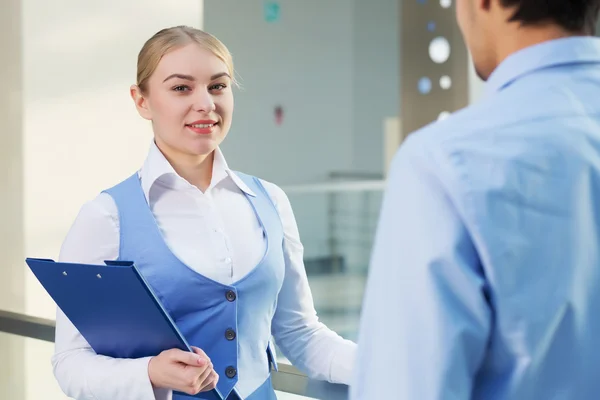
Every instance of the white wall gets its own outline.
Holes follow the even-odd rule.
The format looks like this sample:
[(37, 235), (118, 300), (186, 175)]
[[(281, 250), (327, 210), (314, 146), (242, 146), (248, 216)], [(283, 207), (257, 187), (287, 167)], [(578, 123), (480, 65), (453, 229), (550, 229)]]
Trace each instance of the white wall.
[[(236, 93), (236, 108), (232, 130), (222, 148), (233, 167), (279, 183), (303, 183), (323, 180), (329, 170), (347, 169), (351, 162), (353, 89), (352, 85), (353, 57), (352, 33), (353, 25), (353, 6), (346, 0), (280, 0), (281, 19), (273, 24), (264, 20), (264, 0), (205, 0), (205, 29), (223, 41), (231, 51), (244, 88)], [(278, 105), (284, 106), (285, 122), (279, 127), (274, 122), (274, 108)]]
[(400, 39), (399, 32), (400, 10), (400, 0), (354, 0), (353, 45), (354, 51), (353, 70), (353, 155), (352, 170), (382, 173), (384, 164), (384, 123), (387, 118), (398, 117), (400, 110)]

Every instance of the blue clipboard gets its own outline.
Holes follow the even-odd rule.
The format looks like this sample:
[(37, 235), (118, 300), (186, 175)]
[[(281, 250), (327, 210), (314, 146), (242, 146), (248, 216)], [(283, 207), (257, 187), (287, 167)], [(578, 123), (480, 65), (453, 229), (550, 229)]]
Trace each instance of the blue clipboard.
[[(26, 258), (26, 262), (30, 269), (51, 297), (79, 331), (96, 353), (115, 358), (139, 358), (158, 355), (162, 351), (175, 348), (185, 351), (193, 351), (146, 281), (132, 262), (124, 261), (105, 261), (106, 266), (85, 264), (57, 262), (49, 259)], [(215, 387), (214, 391), (197, 394), (203, 397), (208, 396), (217, 400), (224, 400), (222, 395)], [(193, 397), (182, 393), (177, 394)]]

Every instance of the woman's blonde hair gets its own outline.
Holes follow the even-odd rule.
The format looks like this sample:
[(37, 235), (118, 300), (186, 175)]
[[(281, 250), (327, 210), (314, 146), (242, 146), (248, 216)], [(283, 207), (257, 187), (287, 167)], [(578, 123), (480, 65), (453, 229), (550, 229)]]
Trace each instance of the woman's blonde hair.
[(147, 82), (156, 69), (163, 56), (171, 51), (191, 43), (195, 43), (212, 53), (226, 64), (230, 76), (234, 84), (237, 84), (234, 75), (234, 71), (233, 62), (231, 54), (225, 45), (213, 35), (198, 29), (186, 26), (177, 26), (161, 30), (152, 36), (144, 45), (138, 55), (137, 68), (137, 85), (140, 89), (142, 93), (147, 93)]

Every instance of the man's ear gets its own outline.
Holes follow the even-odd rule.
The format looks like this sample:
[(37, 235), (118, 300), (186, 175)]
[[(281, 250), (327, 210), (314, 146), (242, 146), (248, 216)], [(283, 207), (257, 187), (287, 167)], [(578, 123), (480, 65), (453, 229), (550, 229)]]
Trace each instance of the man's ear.
[(130, 94), (133, 100), (139, 114), (143, 118), (148, 120), (152, 120), (151, 110), (148, 107), (148, 103), (141, 90), (137, 85), (132, 85), (130, 88)]

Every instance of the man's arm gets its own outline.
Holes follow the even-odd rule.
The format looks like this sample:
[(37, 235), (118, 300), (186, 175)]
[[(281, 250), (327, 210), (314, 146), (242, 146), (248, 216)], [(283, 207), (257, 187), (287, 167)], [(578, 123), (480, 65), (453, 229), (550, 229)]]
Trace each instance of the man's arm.
[[(485, 282), (477, 255), (468, 233), (439, 178), (441, 169), (418, 139), (406, 141), (396, 156), (390, 172), (387, 190), (383, 201), (364, 300), (359, 338), (359, 350), (351, 394), (351, 400), (389, 399), (408, 400), (462, 400), (471, 398), (473, 380), (484, 358), (491, 324), (491, 311), (484, 295)], [(452, 182), (443, 182), (447, 188)]]

